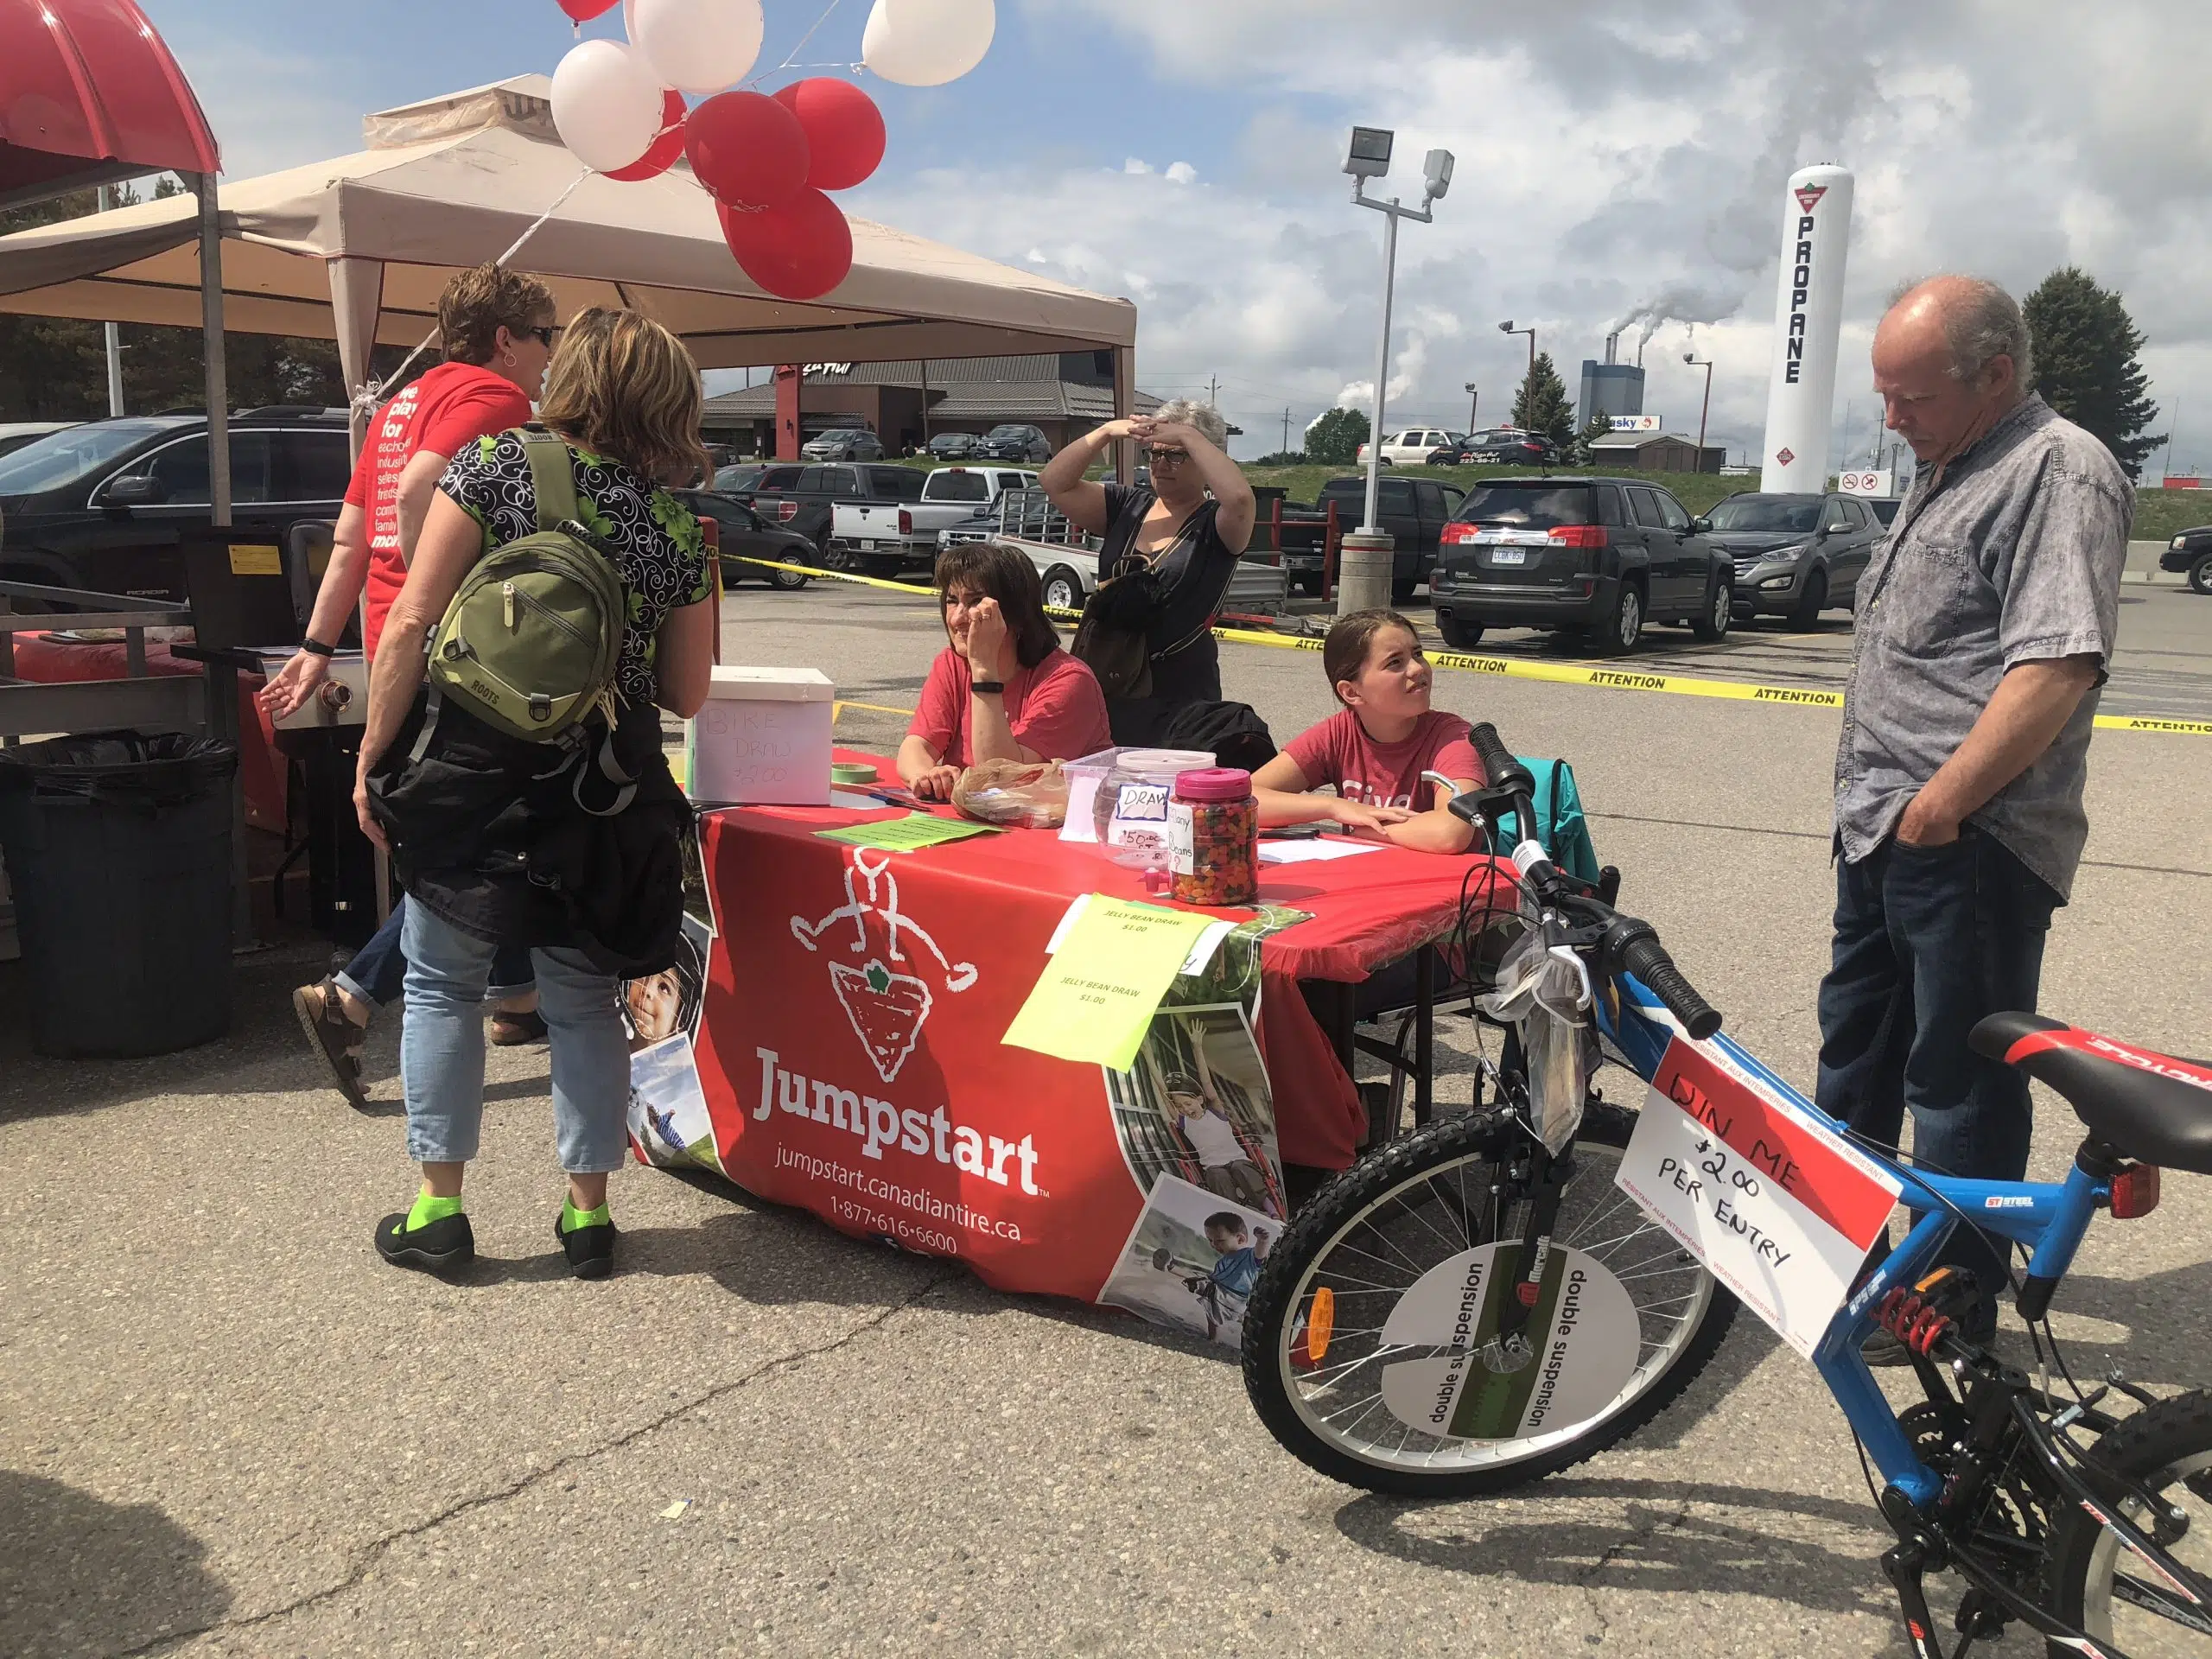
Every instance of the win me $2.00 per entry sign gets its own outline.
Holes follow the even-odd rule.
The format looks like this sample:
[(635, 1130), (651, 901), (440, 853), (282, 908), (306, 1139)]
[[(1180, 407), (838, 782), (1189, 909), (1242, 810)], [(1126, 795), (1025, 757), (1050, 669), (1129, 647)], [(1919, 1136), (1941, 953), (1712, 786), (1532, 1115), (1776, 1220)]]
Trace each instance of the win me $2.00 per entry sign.
[(1902, 1187), (1897, 1179), (1717, 1044), (1675, 1035), (1656, 1075), (1617, 1176), (1618, 1185), (1791, 1346), (1808, 1358), (1845, 1297), (1871, 1244), (1885, 1226)]

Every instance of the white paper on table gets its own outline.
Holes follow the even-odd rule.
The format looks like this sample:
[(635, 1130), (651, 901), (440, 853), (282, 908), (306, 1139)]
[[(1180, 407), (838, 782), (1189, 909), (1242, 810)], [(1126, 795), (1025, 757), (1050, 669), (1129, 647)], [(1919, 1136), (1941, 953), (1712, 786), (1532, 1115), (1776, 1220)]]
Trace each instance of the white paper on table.
[[(1211, 922), (1194, 941), (1178, 974), (1189, 976), (1204, 971), (1222, 943), (1237, 924), (1224, 919)], [(1047, 956), (1056, 954), (1065, 936), (1085, 909), (1090, 895), (1085, 893), (1072, 900), (1046, 944)]]
[(1272, 841), (1262, 840), (1259, 844), (1259, 860), (1265, 864), (1291, 864), (1309, 861), (1323, 861), (1382, 850), (1382, 843), (1360, 841), (1341, 836), (1318, 836), (1306, 839)]

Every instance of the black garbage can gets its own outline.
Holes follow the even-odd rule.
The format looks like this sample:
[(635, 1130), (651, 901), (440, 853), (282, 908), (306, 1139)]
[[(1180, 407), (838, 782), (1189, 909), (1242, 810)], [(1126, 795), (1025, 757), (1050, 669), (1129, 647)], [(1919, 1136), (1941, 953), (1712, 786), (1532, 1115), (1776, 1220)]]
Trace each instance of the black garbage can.
[(232, 1013), (231, 846), (235, 744), (187, 735), (116, 733), (78, 735), (0, 750), (0, 850), (4, 850), (39, 1052), (63, 1058), (144, 1056), (168, 1052), (213, 1039), (226, 1032)]

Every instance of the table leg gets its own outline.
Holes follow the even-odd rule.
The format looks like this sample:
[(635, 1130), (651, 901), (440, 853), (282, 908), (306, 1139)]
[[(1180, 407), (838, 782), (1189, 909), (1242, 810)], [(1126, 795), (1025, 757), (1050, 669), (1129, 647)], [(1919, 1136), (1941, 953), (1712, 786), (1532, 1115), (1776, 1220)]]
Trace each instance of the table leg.
[(226, 663), (211, 660), (205, 666), (207, 702), (205, 718), (209, 735), (231, 744), (240, 758), (240, 765), (233, 771), (232, 855), (233, 951), (250, 951), (261, 948), (253, 933), (248, 866), (242, 739), (238, 707), (238, 669)]
[(1423, 944), (1416, 953), (1415, 971), (1414, 1113), (1416, 1127), (1425, 1126), (1431, 1121), (1433, 1096), (1433, 1050), (1436, 953), (1433, 946)]

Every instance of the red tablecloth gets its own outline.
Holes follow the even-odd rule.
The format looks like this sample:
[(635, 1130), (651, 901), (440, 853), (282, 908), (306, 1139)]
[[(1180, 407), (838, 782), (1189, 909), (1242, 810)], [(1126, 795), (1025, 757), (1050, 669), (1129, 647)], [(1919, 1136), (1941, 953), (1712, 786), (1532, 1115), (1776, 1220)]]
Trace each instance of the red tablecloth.
[[(1090, 892), (1145, 899), (1140, 875), (1050, 832), (1013, 830), (904, 855), (867, 851), (818, 838), (816, 830), (899, 812), (756, 806), (710, 812), (702, 821), (702, 848), (715, 927), (696, 1055), (717, 1154), (726, 1173), (760, 1196), (809, 1208), (842, 1229), (968, 1260), (993, 1284), (1096, 1299), (1147, 1199), (1117, 1137), (1106, 1073), (1000, 1041), (1047, 961), (1046, 944), (1074, 897)], [(1258, 1031), (1284, 1160), (1326, 1166), (1348, 1166), (1365, 1125), (1358, 1097), (1296, 986), (1302, 978), (1357, 982), (1450, 927), (1466, 886), (1479, 902), (1495, 880), (1489, 859), (1422, 855), (1390, 849), (1352, 858), (1262, 869), (1262, 899), (1311, 913), (1263, 943)]]
[[(282, 835), (287, 829), (287, 770), (274, 749), (273, 728), (254, 698), (264, 683), (260, 675), (241, 672), (238, 677), (238, 725), (241, 734), (240, 765), (248, 825)], [(18, 679), (42, 683), (78, 683), (128, 677), (127, 650), (124, 642), (71, 642), (20, 633), (14, 639), (15, 671)], [(172, 657), (166, 642), (149, 642), (146, 647), (147, 670), (150, 675), (196, 676), (203, 672), (201, 663)]]

